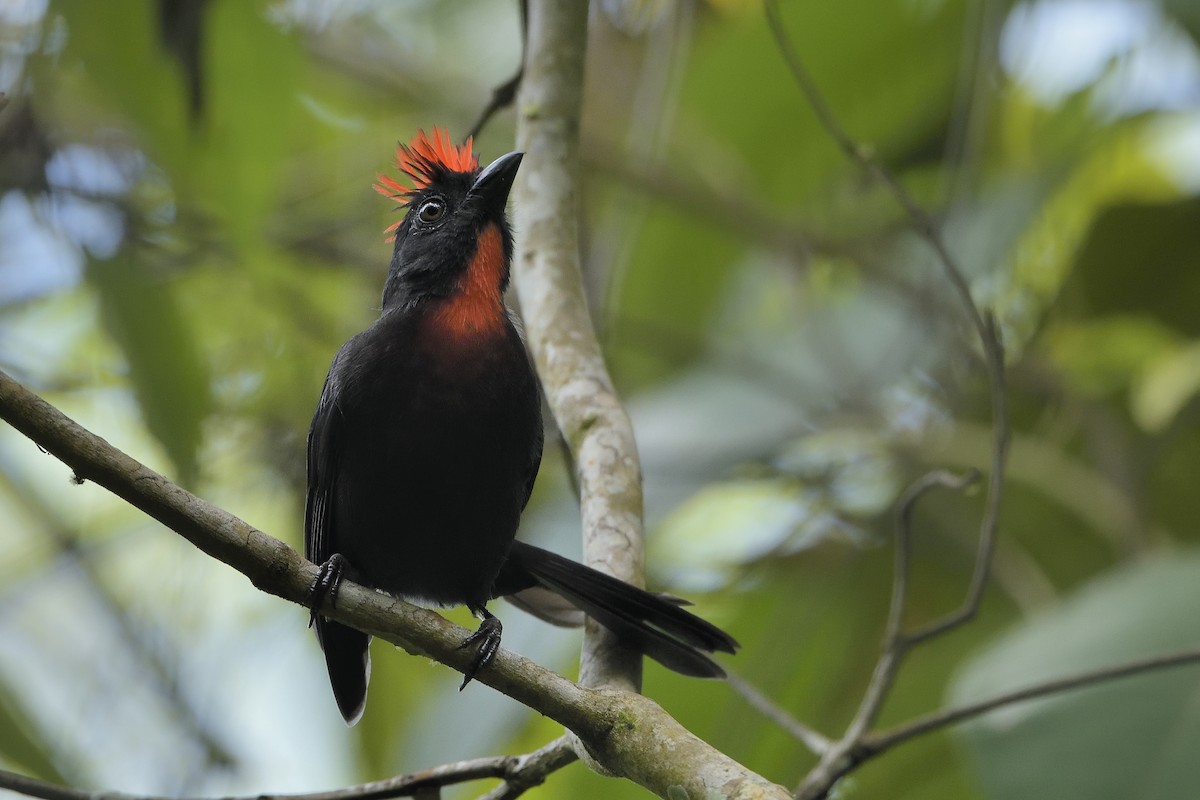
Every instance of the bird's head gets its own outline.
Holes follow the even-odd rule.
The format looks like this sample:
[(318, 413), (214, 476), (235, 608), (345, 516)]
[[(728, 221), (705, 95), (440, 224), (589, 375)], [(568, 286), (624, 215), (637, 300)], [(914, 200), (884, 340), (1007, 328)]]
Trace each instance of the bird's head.
[(401, 203), (406, 215), (391, 227), (395, 247), (383, 296), (383, 309), (428, 302), (448, 313), (453, 312), (457, 326), (477, 327), (503, 311), (502, 297), (508, 281), (513, 238), (505, 213), (506, 201), (523, 154), (519, 152), (508, 153), (481, 170), (469, 140), (462, 146), (453, 145), (446, 130), (435, 127), (431, 136), (420, 130), (409, 143), (397, 146), (396, 167), (411, 181), (411, 188), (386, 175), (379, 175), (375, 190)]

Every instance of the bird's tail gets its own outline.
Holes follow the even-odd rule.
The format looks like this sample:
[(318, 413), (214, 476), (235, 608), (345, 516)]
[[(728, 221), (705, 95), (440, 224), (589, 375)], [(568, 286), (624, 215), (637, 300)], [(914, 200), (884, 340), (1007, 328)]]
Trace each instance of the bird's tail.
[(679, 673), (695, 677), (724, 678), (726, 673), (708, 654), (718, 651), (734, 653), (739, 644), (724, 631), (682, 608), (686, 601), (665, 595), (650, 592), (543, 549), (518, 541), (513, 545), (497, 583), (497, 596), (536, 586), (557, 594), (654, 660)]
[(369, 635), (318, 615), (315, 620), (316, 633), (324, 653), (332, 689), (341, 714), (348, 725), (354, 725), (363, 714), (370, 671)]

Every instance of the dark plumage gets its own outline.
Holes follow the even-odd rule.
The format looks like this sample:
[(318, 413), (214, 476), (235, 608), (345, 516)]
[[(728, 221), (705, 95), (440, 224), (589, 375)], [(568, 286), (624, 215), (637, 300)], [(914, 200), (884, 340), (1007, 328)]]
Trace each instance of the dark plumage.
[(485, 608), (489, 599), (539, 587), (556, 593), (661, 663), (684, 674), (717, 677), (724, 673), (705, 653), (735, 650), (736, 642), (720, 630), (682, 609), (679, 601), (645, 591), (514, 538), (540, 463), (543, 437), (538, 383), (519, 334), (503, 302), (513, 242), (503, 208), (522, 154), (505, 155), (481, 172), (469, 146), (454, 147), (442, 130), (431, 138), (422, 133), (397, 152), (397, 165), (413, 180), (413, 190), (381, 175), (380, 190), (403, 201), (408, 211), (395, 228), (395, 245), (379, 319), (348, 341), (334, 357), (309, 433), (305, 537), (307, 558), (323, 566), (313, 593), (314, 620), (340, 711), (351, 725), (362, 713), (369, 671), (368, 636), (314, 613), (343, 575), (395, 595), (445, 605), (465, 605), (484, 621), (468, 642), (477, 648), (476, 662), (463, 684), (491, 660), (500, 643), (501, 625)]

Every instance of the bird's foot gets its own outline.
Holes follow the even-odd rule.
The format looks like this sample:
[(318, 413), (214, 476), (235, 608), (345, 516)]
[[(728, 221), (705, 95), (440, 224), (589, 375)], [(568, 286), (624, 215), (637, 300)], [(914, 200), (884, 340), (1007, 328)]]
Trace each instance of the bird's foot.
[(478, 629), (468, 637), (460, 644), (459, 649), (471, 647), (476, 647), (476, 655), (469, 668), (465, 671), (463, 680), (459, 687), (460, 691), (475, 677), (479, 670), (491, 663), (500, 647), (502, 635), (502, 625), (499, 619), (486, 611), (482, 612), (485, 616)]
[(340, 585), (348, 566), (346, 559), (339, 553), (335, 553), (320, 566), (317, 576), (308, 589), (308, 604), (310, 611), (310, 620), (309, 627), (312, 627), (326, 598), (331, 608), (335, 606), (338, 592)]

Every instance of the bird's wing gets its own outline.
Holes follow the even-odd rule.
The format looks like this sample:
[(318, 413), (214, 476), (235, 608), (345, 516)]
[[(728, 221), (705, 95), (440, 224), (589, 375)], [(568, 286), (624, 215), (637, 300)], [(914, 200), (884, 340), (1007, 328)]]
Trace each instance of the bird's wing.
[(334, 359), (309, 430), (307, 449), (307, 491), (305, 513), (305, 556), (311, 562), (322, 564), (337, 551), (336, 533), (333, 529), (334, 519), (333, 507), (336, 482), (336, 471), (341, 443), (342, 416), (337, 403), (337, 385), (335, 374), (338, 358)]
[(515, 315), (509, 312), (508, 317), (511, 340), (523, 358), (527, 360), (531, 380), (527, 390), (532, 396), (531, 401), (535, 409), (537, 420), (535, 436), (530, 443), (525, 479), (524, 494), (521, 503), (522, 511), (527, 504), (533, 490), (542, 459), (544, 443), (544, 431), (542, 419), (542, 404), (543, 390), (535, 368), (532, 356), (526, 347), (521, 325)]
[[(310, 561), (323, 566), (339, 549), (334, 510), (337, 478), (337, 466), (340, 462), (345, 423), (339, 403), (338, 365), (344, 349), (334, 359), (310, 427), (308, 438), (307, 467), (308, 478), (305, 513), (305, 556)], [(314, 619), (316, 634), (324, 652), (333, 692), (339, 708), (348, 725), (353, 725), (363, 713), (370, 670), (369, 635), (318, 615)]]
[(523, 511), (531, 495), (539, 470), (542, 457), (544, 433), (540, 423), (540, 413), (539, 422), (535, 438), (531, 445), (524, 489), (524, 496), (521, 505)]

